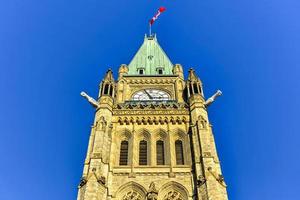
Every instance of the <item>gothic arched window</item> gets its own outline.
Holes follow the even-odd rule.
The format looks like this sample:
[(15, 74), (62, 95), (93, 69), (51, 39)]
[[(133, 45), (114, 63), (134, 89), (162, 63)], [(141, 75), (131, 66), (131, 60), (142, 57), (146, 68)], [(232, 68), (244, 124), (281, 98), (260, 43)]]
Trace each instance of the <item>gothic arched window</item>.
[(120, 156), (119, 165), (128, 165), (128, 141), (122, 141), (121, 143), (120, 152)]
[(113, 86), (111, 84), (110, 89), (110, 93), (109, 91), (110, 94), (108, 95), (113, 96)]
[(183, 150), (183, 146), (182, 141), (178, 140), (176, 140), (175, 143), (176, 159), (176, 164), (179, 165), (184, 165), (184, 159)]
[(143, 140), (141, 142), (140, 140), (139, 147), (139, 165), (147, 165), (147, 141)]
[(195, 82), (193, 85), (194, 89), (194, 93), (197, 94), (199, 93), (198, 88), (198, 86)]
[(156, 155), (157, 165), (163, 165), (165, 164), (164, 151), (164, 142), (160, 140), (156, 142)]
[(108, 94), (109, 86), (110, 85), (106, 84), (105, 83), (104, 88), (103, 94), (106, 95)]

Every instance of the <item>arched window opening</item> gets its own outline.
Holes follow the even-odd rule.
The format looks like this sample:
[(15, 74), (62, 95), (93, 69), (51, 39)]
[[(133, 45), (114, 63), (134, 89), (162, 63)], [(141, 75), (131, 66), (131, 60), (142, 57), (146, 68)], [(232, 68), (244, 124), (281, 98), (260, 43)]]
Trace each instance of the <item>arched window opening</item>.
[(120, 156), (119, 165), (128, 165), (128, 141), (122, 141), (121, 143), (120, 152)]
[(189, 87), (190, 95), (193, 95), (194, 94), (193, 91), (191, 84)]
[(109, 86), (107, 83), (104, 87), (104, 91), (103, 94), (106, 95), (108, 94)]
[(143, 140), (141, 142), (140, 140), (139, 147), (139, 165), (147, 165), (147, 141)]
[(144, 69), (139, 69), (138, 71), (140, 75), (143, 75), (144, 73)]
[(183, 148), (182, 141), (178, 140), (176, 140), (175, 143), (176, 159), (176, 164), (179, 165), (184, 165), (184, 161)]
[(157, 165), (163, 165), (165, 164), (164, 151), (164, 142), (160, 140), (156, 142), (156, 155)]
[(113, 96), (113, 86), (111, 84), (110, 89), (110, 93), (109, 91), (110, 94), (108, 95)]
[(194, 89), (194, 93), (196, 94), (200, 94), (199, 93), (198, 87), (196, 83), (193, 84)]
[(162, 75), (163, 73), (163, 68), (159, 67), (156, 69), (156, 70), (159, 75)]

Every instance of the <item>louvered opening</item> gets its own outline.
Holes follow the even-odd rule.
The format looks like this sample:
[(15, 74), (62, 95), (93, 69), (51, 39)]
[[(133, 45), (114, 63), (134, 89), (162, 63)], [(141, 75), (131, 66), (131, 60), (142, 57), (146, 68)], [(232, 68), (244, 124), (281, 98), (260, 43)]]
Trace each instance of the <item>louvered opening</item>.
[(160, 140), (156, 142), (156, 151), (157, 165), (163, 165), (165, 164), (164, 151), (164, 142)]
[(175, 143), (176, 159), (176, 164), (179, 165), (184, 165), (184, 162), (183, 149), (182, 141), (178, 140), (177, 139)]
[(144, 141), (140, 141), (139, 148), (139, 165), (147, 165), (147, 141), (143, 140)]
[(122, 141), (121, 143), (120, 152), (120, 156), (119, 165), (128, 165), (128, 141)]

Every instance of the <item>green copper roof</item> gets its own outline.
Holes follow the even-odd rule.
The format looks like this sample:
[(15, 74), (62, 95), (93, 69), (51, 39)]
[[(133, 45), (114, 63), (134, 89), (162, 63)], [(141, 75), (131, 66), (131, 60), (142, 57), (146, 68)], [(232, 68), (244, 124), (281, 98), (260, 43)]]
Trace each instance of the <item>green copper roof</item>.
[(141, 69), (145, 70), (143, 75), (159, 75), (158, 69), (162, 69), (163, 70), (163, 74), (161, 75), (173, 75), (172, 71), (173, 67), (173, 65), (163, 50), (158, 43), (157, 40), (156, 36), (153, 36), (149, 37), (145, 36), (144, 42), (128, 66), (129, 72), (128, 70), (128, 75), (139, 75), (139, 70)]

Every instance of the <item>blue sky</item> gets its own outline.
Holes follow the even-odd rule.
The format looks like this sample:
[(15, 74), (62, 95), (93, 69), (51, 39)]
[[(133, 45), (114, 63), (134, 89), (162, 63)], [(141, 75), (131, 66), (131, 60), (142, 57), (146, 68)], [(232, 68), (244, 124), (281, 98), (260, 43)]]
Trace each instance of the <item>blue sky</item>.
[(228, 188), (229, 198), (239, 200), (267, 200), (298, 199), (300, 174), (299, 147), (299, 121), (300, 91), (299, 87), (300, 39), (300, 2), (296, 0), (215, 0), (211, 1), (173, 0), (164, 1), (136, 0), (119, 1), (81, 0), (76, 1), (64, 0), (10, 0), (0, 2), (0, 137), (0, 200), (75, 199), (85, 157), (90, 129), (93, 119), (93, 110), (79, 94), (83, 89), (96, 98), (99, 83), (108, 67), (112, 67), (116, 76), (119, 65), (123, 63), (127, 64), (142, 43), (144, 35), (148, 30), (148, 21), (162, 4), (167, 10), (154, 25), (153, 30), (157, 35), (159, 42), (173, 63), (181, 63), (186, 70), (193, 66), (204, 83), (204, 89), (207, 97), (217, 89), (221, 89), (224, 95), (209, 108), (210, 120), (212, 124), (223, 171)]

